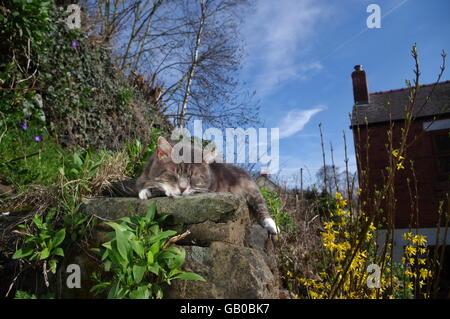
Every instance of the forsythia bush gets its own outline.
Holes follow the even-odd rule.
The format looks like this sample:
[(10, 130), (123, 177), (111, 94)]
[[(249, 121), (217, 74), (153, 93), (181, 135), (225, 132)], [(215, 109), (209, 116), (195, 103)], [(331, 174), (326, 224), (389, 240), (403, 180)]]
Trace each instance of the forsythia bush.
[[(298, 294), (291, 292), (295, 298), (366, 298), (370, 299), (387, 298), (412, 298), (415, 286), (421, 288), (426, 284), (426, 279), (431, 278), (431, 271), (427, 269), (426, 254), (426, 236), (414, 235), (410, 232), (404, 235), (404, 239), (411, 242), (405, 248), (405, 256), (400, 264), (392, 263), (392, 246), (388, 243), (384, 248), (377, 245), (376, 233), (377, 229), (368, 217), (363, 215), (356, 218), (346, 209), (347, 202), (340, 193), (336, 193), (337, 207), (335, 211), (330, 213), (330, 219), (324, 222), (324, 230), (322, 234), (324, 269), (319, 269), (317, 278), (307, 278), (301, 277), (293, 278), (304, 288)], [(295, 277), (289, 270), (285, 276), (289, 277)]]

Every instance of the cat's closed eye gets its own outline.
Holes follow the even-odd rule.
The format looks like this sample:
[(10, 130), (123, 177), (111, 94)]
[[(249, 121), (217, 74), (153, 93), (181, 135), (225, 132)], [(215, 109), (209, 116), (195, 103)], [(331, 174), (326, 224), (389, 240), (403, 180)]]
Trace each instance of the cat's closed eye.
[(162, 174), (155, 178), (156, 181), (163, 181), (176, 183), (178, 180), (178, 175), (173, 172), (167, 171), (166, 171), (162, 173)]

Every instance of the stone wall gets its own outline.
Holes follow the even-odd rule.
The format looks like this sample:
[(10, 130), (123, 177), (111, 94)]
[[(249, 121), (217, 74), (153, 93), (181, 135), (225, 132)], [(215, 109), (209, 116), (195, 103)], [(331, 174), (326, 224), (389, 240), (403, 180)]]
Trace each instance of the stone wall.
[[(94, 232), (94, 241), (96, 245), (107, 240), (104, 235), (111, 230), (103, 222), (116, 220), (134, 213), (145, 214), (149, 206), (156, 201), (157, 214), (170, 215), (166, 220), (169, 225), (165, 228), (180, 231), (190, 230), (191, 234), (177, 244), (185, 248), (187, 253), (183, 270), (196, 272), (205, 278), (207, 282), (176, 280), (165, 288), (165, 298), (279, 298), (279, 282), (273, 244), (273, 240), (263, 228), (252, 219), (244, 199), (229, 193), (214, 193), (212, 194), (200, 194), (176, 199), (163, 197), (146, 200), (140, 200), (136, 198), (110, 198), (104, 197), (85, 200), (80, 212), (94, 216), (99, 221)], [(97, 267), (85, 252), (74, 251), (66, 255), (65, 264), (78, 263), (85, 272), (82, 276), (82, 289), (61, 289), (59, 293), (61, 298), (86, 298), (89, 289), (93, 284), (89, 278), (89, 272)], [(59, 282), (59, 286), (63, 287), (64, 283)]]

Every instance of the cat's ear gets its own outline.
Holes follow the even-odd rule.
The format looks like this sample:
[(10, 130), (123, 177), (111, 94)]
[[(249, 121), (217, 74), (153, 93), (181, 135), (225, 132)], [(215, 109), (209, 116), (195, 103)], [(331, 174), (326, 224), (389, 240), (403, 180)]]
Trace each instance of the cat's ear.
[(204, 151), (203, 154), (203, 159), (204, 163), (209, 164), (215, 161), (217, 156), (218, 156), (218, 149), (214, 147), (209, 147), (207, 146)]
[(171, 155), (172, 149), (172, 145), (163, 137), (159, 137), (157, 143), (157, 148), (156, 150), (158, 159), (169, 158)]

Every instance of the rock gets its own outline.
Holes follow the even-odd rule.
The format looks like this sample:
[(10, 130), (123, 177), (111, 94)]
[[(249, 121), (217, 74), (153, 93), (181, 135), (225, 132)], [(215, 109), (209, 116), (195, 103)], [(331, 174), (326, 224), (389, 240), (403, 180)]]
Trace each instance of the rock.
[(156, 201), (157, 212), (161, 215), (170, 215), (168, 222), (175, 225), (184, 224), (194, 224), (203, 222), (209, 220), (215, 222), (226, 222), (232, 220), (237, 220), (242, 210), (242, 200), (235, 196), (229, 193), (214, 193), (212, 194), (199, 194), (187, 197), (176, 198), (162, 197), (146, 200), (142, 200), (135, 198), (108, 198), (110, 197), (88, 199), (83, 202), (82, 212), (94, 215), (103, 219), (114, 220), (130, 215), (134, 213), (141, 214), (145, 214), (152, 203)]
[(266, 263), (262, 254), (258, 250), (222, 242), (212, 242), (208, 248), (194, 246), (190, 247), (186, 247), (187, 253), (187, 258), (183, 268), (187, 271), (192, 271), (202, 275), (208, 282), (190, 281), (174, 281), (172, 285), (166, 290), (166, 297), (171, 298), (187, 298), (191, 299), (208, 298), (241, 298), (249, 299), (278, 298), (277, 281), (274, 275)]

